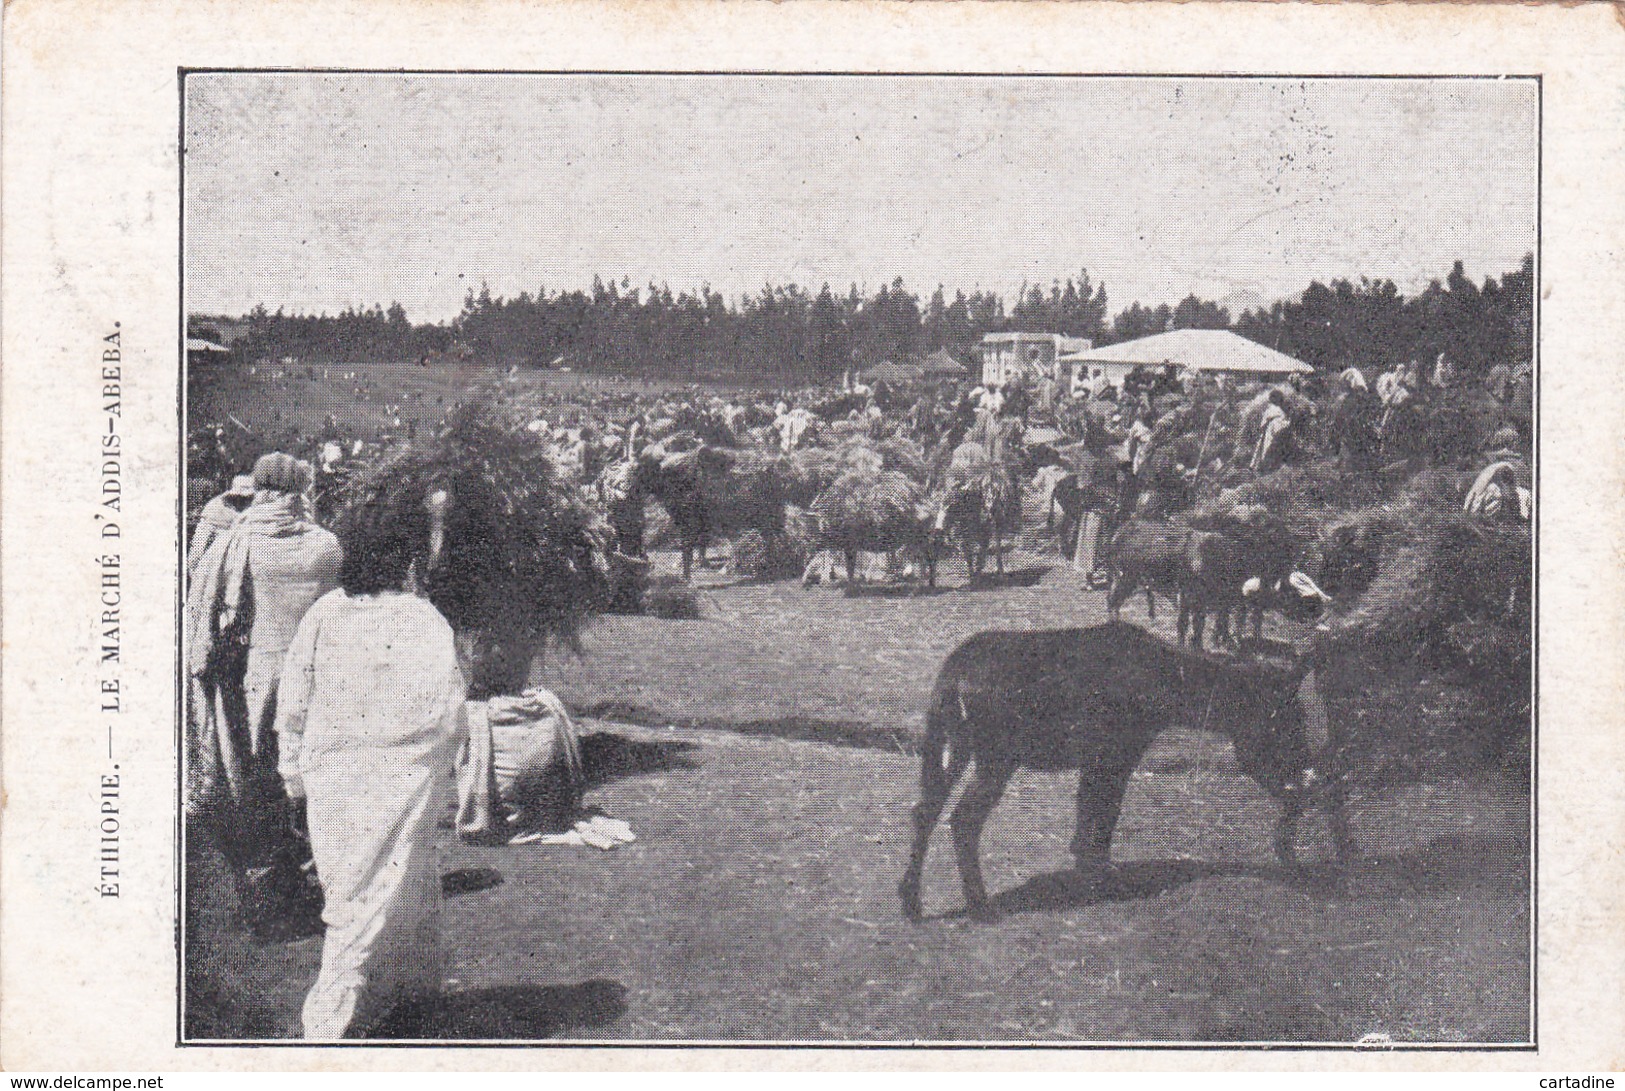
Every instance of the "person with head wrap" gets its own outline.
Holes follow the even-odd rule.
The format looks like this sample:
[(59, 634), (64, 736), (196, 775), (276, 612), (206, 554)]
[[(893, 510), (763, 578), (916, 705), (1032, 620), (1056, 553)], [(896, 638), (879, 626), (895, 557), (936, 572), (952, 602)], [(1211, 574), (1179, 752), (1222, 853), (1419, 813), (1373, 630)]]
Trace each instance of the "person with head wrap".
[(251, 474), (235, 475), (230, 487), (223, 493), (211, 499), (204, 507), (194, 531), (187, 557), (187, 576), (191, 578), (201, 560), (217, 537), (228, 529), (249, 505), (255, 494), (254, 481)]
[(1518, 485), (1515, 462), (1499, 461), (1488, 465), (1481, 470), (1466, 496), (1463, 507), (1466, 512), (1490, 521), (1516, 525), (1530, 521), (1532, 511), (1532, 492)]
[(184, 620), (187, 661), (187, 815), (198, 827), (211, 833), (238, 884), (243, 920), (257, 934), (274, 936), (297, 926), (306, 891), (300, 869), (306, 855), (277, 772), (276, 740), (272, 730), (283, 657), (306, 610), (338, 583), (341, 553), (336, 536), (311, 522), (308, 492), (315, 480), (312, 466), (281, 452), (263, 456), (255, 465), (253, 502), (201, 557), (188, 587)]

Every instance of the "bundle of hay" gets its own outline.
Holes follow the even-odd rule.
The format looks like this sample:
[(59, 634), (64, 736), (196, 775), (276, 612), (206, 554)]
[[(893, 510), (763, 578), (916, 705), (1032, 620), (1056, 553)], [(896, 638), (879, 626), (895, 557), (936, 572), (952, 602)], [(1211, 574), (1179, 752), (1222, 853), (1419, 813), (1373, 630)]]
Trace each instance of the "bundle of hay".
[(1262, 509), (1281, 519), (1297, 543), (1307, 543), (1316, 539), (1322, 527), (1350, 507), (1368, 504), (1375, 499), (1375, 486), (1368, 476), (1345, 476), (1335, 460), (1323, 460), (1309, 463), (1287, 465), (1274, 472), (1222, 491), (1193, 511), (1192, 523), (1223, 522), (1239, 509), (1252, 508)]
[(951, 508), (956, 497), (978, 497), (981, 516), (999, 531), (1008, 532), (1020, 523), (1020, 487), (1011, 465), (981, 443), (967, 440), (955, 449), (947, 467), (944, 480)]
[(1481, 450), (1504, 422), (1505, 412), (1499, 401), (1477, 384), (1461, 384), (1429, 394), (1424, 410), (1427, 423), (1427, 445), (1434, 464), (1466, 467), (1474, 462)]
[(819, 520), (824, 548), (851, 548), (863, 550), (883, 551), (896, 546), (862, 544), (870, 541), (886, 539), (911, 529), (918, 522), (918, 509), (924, 497), (923, 486), (902, 471), (883, 469), (877, 460), (875, 464), (857, 467), (846, 472), (821, 494), (811, 510)]
[(883, 470), (902, 472), (921, 484), (929, 479), (930, 471), (925, 451), (916, 441), (901, 435), (894, 435), (880, 441), (875, 448), (881, 459)]
[(433, 494), (446, 493), (443, 542), (437, 561), (419, 577), (431, 601), (491, 665), (485, 671), (475, 662), (475, 694), (517, 693), (523, 688), (531, 657), (553, 643), (579, 649), (579, 634), (588, 617), (606, 604), (609, 529), (595, 509), (555, 469), (539, 439), (488, 406), (468, 406), (453, 415), (443, 433), (426, 442), (403, 445), (345, 484), (340, 524), (363, 505), (380, 504), (426, 509)]
[(926, 503), (926, 487), (903, 471), (885, 468), (878, 453), (838, 477), (807, 512), (804, 522), (810, 532), (807, 553), (813, 563), (803, 570), (803, 583), (815, 579), (815, 569), (833, 580), (835, 563), (845, 559), (850, 577), (857, 578), (857, 555), (864, 552), (892, 554), (906, 550), (914, 560), (928, 566), (934, 509)]
[(1432, 471), (1414, 476), (1396, 498), (1385, 502), (1369, 502), (1347, 511), (1330, 511), (1309, 551), (1310, 570), (1323, 589), (1341, 601), (1350, 602), (1364, 594), (1379, 573), (1388, 551), (1410, 541), (1424, 540), (1435, 532), (1442, 522), (1459, 516), (1460, 504), (1453, 475)]
[(703, 620), (704, 614), (699, 594), (689, 585), (674, 577), (658, 577), (642, 592), (641, 613), (647, 616), (665, 620), (688, 621)]
[(785, 528), (786, 547), (804, 559), (812, 557), (821, 547), (819, 543), (821, 533), (819, 521), (809, 510), (793, 504), (787, 506)]
[(1260, 438), (1262, 419), (1272, 391), (1279, 391), (1286, 411), (1301, 439), (1304, 428), (1314, 411), (1313, 403), (1285, 383), (1259, 389), (1240, 405), (1237, 415), (1231, 458), (1234, 463), (1245, 463), (1250, 460)]
[(860, 436), (847, 438), (834, 445), (799, 449), (785, 460), (784, 470), (794, 499), (803, 499), (808, 507), (843, 475), (854, 470), (899, 472), (922, 484), (930, 478), (930, 467), (919, 445), (908, 439), (895, 436), (876, 442)]
[(731, 573), (750, 579), (774, 579), (799, 574), (806, 561), (807, 555), (790, 535), (784, 534), (767, 537), (754, 527), (741, 533), (734, 542), (728, 568)]
[(846, 468), (843, 446), (816, 446), (799, 448), (784, 459), (784, 473), (792, 501), (804, 507), (810, 505)]
[[(1425, 656), (1431, 661), (1464, 668), (1475, 675), (1491, 671), (1524, 672), (1528, 664), (1532, 570), (1531, 540), (1527, 529), (1482, 523), (1458, 512), (1417, 525), (1401, 525), (1388, 530), (1373, 579), (1360, 595), (1333, 616), (1327, 626), (1328, 637), (1339, 646), (1355, 648), (1368, 657)], [(1505, 659), (1507, 649), (1515, 650), (1514, 660)]]
[(1433, 506), (1415, 506), (1403, 512), (1366, 511), (1339, 522), (1334, 529), (1347, 540), (1364, 531), (1363, 588), (1338, 601), (1318, 638), (1325, 653), (1328, 698), (1339, 701), (1348, 729), (1349, 767), (1378, 786), (1443, 773), (1463, 773), (1500, 765), (1517, 775), (1527, 775), (1526, 746), (1531, 710), (1532, 551), (1528, 529), (1491, 524)]

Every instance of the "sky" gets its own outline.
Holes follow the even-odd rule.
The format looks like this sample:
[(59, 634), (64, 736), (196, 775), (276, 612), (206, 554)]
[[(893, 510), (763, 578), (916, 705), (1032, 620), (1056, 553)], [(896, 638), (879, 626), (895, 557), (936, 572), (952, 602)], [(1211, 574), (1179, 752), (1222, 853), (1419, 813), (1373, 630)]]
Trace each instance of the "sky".
[(200, 73), (185, 80), (184, 271), (189, 312), (241, 315), (257, 304), (310, 314), (400, 301), (413, 321), (449, 321), (483, 282), (497, 295), (589, 287), (594, 277), (692, 290), (706, 284), (732, 299), (768, 284), (875, 288), (900, 276), (913, 291), (991, 289), (1012, 297), (1025, 281), (1047, 286), (1084, 270), (1107, 290), (1109, 309), (1251, 293), (1266, 300), (1297, 296), (1313, 279), (1384, 277), (1413, 292), (1461, 260), (1476, 279), (1514, 269), (1537, 242), (1538, 89), (1531, 80), (1469, 80), (531, 75)]

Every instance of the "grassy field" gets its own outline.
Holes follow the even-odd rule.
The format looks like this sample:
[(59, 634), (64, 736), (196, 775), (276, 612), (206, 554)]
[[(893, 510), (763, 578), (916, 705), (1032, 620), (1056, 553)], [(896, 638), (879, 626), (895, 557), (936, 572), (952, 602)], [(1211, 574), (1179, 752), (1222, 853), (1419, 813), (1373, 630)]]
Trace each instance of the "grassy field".
[[(511, 376), (493, 366), (438, 363), (428, 368), (412, 363), (375, 364), (335, 363), (291, 366), (270, 365), (249, 371), (242, 367), (194, 368), (188, 376), (188, 419), (193, 426), (206, 423), (228, 425), (231, 420), (264, 436), (277, 437), (289, 429), (308, 436), (320, 431), (330, 415), (344, 436), (371, 438), (379, 428), (399, 435), (410, 420), (429, 429), (459, 402), (479, 399), (535, 399), (555, 402), (606, 395), (636, 394), (648, 400), (673, 391), (690, 389), (690, 383), (678, 380), (620, 378), (587, 372), (523, 370)], [(698, 384), (708, 392), (735, 389), (714, 384)], [(388, 407), (394, 407), (402, 427), (395, 428)]]
[[(1226, 741), (1190, 729), (1168, 732), (1135, 772), (1113, 850), (1119, 873), (1107, 887), (1086, 891), (1067, 881), (1075, 777), (1022, 772), (987, 826), (982, 857), (1002, 920), (982, 925), (965, 917), (945, 831), (939, 831), (926, 875), (927, 922), (907, 925), (896, 902), (918, 769), (912, 752), (927, 691), (940, 659), (965, 635), (984, 628), (1037, 628), (1103, 621), (1103, 603), (1060, 560), (1021, 555), (1010, 586), (946, 589), (935, 595), (850, 597), (833, 589), (702, 581), (703, 619), (605, 618), (590, 628), (582, 657), (550, 657), (536, 673), (582, 715), (591, 788), (586, 803), (631, 823), (640, 840), (613, 852), (564, 847), (469, 848), (445, 832), (446, 866), (457, 890), (444, 921), (451, 993), (444, 1007), (393, 1029), (404, 1036), (603, 1041), (1039, 1042), (1352, 1041), (1515, 1043), (1531, 1037), (1528, 794), (1490, 776), (1419, 783), (1356, 799), (1351, 817), (1361, 857), (1339, 884), (1323, 865), (1283, 872), (1268, 849), (1273, 806), (1236, 768)], [(319, 957), (320, 939), (257, 947), (233, 929), (218, 863), (201, 847), (193, 858), (188, 938), (190, 1037), (291, 1037)], [(1324, 831), (1317, 821), (1305, 829), (1305, 859), (1324, 859)], [(1146, 624), (1142, 600), (1124, 616)]]

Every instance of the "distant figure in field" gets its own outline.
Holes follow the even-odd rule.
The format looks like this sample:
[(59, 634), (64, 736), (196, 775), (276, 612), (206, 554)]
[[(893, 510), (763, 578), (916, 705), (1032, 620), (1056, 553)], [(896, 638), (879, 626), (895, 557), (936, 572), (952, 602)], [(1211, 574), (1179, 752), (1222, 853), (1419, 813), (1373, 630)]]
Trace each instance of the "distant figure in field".
[(1380, 452), (1379, 426), (1382, 412), (1381, 402), (1368, 386), (1360, 369), (1350, 367), (1339, 376), (1345, 391), (1335, 410), (1332, 424), (1334, 437), (1343, 469), (1347, 472), (1364, 471), (1376, 468)]
[(1285, 409), (1285, 397), (1278, 388), (1271, 388), (1262, 417), (1260, 435), (1251, 463), (1252, 469), (1261, 474), (1272, 472), (1284, 463), (1287, 451), (1287, 434), (1292, 422)]

